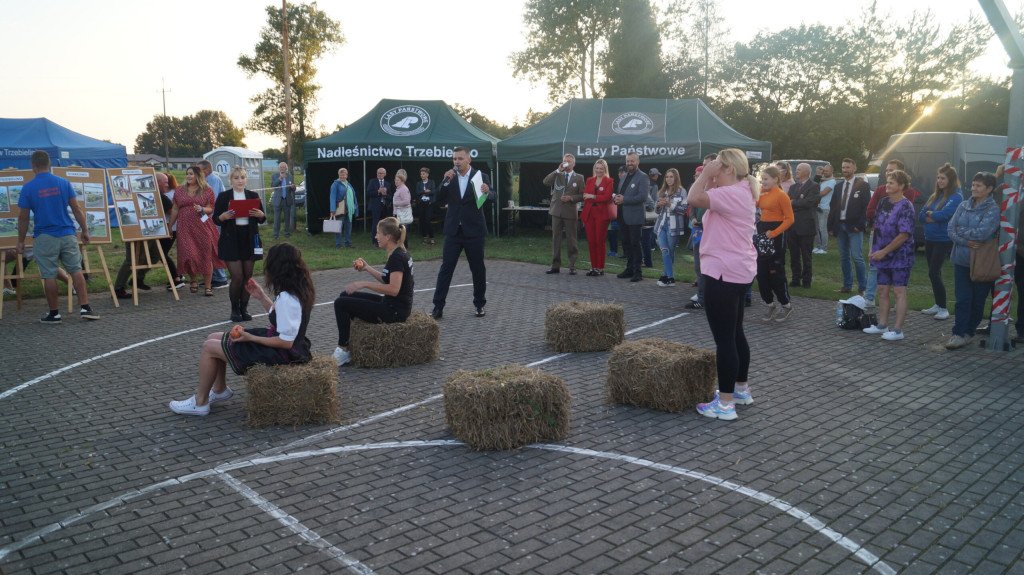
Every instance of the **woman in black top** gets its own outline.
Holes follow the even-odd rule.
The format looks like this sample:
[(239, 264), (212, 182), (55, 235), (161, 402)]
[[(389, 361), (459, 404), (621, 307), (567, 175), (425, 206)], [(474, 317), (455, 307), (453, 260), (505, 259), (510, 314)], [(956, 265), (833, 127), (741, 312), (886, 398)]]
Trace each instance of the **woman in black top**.
[(417, 182), (415, 199), (417, 203), (419, 222), (419, 228), (421, 235), (423, 244), (434, 244), (434, 234), (431, 220), (433, 216), (433, 205), (436, 191), (434, 182), (429, 179), (429, 168), (423, 167), (420, 171), (421, 181)]
[(247, 177), (245, 170), (240, 166), (234, 166), (230, 173), (231, 190), (225, 190), (216, 199), (213, 216), (216, 223), (222, 227), (218, 242), (218, 257), (226, 262), (231, 278), (229, 293), (232, 309), (230, 319), (235, 322), (252, 320), (252, 316), (246, 312), (250, 294), (243, 288), (253, 274), (255, 262), (262, 259), (262, 247), (258, 237), (259, 224), (265, 222), (266, 218), (261, 201), (258, 209), (250, 209), (247, 214), (236, 214), (230, 207), (230, 200), (260, 200), (255, 192), (245, 189)]
[[(350, 283), (334, 302), (334, 306), (339, 335), (338, 346), (333, 355), (339, 366), (352, 362), (348, 348), (352, 317), (375, 323), (392, 323), (406, 321), (412, 310), (414, 284), (412, 258), (403, 247), (407, 229), (392, 216), (381, 220), (378, 224), (375, 238), (379, 246), (387, 252), (388, 258), (384, 268), (380, 272), (370, 266), (360, 257), (352, 263), (355, 270), (368, 272), (376, 281), (358, 281)], [(376, 292), (376, 294), (356, 293), (363, 288)]]

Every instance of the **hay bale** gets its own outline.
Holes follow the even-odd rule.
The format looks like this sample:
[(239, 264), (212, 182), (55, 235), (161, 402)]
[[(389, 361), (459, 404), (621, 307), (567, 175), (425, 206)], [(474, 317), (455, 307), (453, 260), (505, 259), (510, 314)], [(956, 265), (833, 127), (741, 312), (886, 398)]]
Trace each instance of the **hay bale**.
[(545, 320), (545, 338), (555, 350), (562, 353), (571, 352), (584, 352), (609, 350), (623, 341), (625, 332), (624, 309), (619, 305), (574, 301), (553, 304), (547, 308)]
[(626, 342), (614, 348), (608, 359), (607, 389), (610, 401), (669, 412), (677, 412), (694, 408), (698, 403), (709, 401), (715, 394), (717, 373), (715, 352), (661, 339), (644, 339), (638, 341)]
[(456, 438), (477, 450), (501, 450), (516, 449), (531, 443), (562, 440), (569, 432), (571, 398), (567, 387), (559, 377), (541, 371), (517, 365), (507, 365), (496, 369), (473, 372), (459, 371), (449, 376), (443, 385), (443, 397), (446, 423)]
[(370, 323), (357, 319), (353, 319), (349, 344), (349, 348), (354, 366), (368, 368), (400, 367), (425, 363), (438, 359), (440, 326), (436, 320), (421, 312), (413, 312), (405, 322), (387, 323)]
[(339, 421), (339, 400), (337, 392), (337, 365), (332, 356), (314, 355), (310, 363), (274, 366), (256, 365), (249, 368), (246, 375), (247, 391), (245, 406), (248, 415), (247, 424), (252, 427), (262, 427), (272, 425), (296, 425), (329, 423)]

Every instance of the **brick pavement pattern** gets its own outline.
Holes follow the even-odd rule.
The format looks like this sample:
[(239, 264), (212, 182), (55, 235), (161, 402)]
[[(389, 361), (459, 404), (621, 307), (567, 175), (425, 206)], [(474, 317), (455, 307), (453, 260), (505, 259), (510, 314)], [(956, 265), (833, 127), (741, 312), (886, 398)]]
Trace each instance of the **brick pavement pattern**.
[[(1024, 353), (942, 349), (951, 325), (911, 312), (902, 342), (836, 329), (833, 303), (797, 298), (790, 323), (760, 322), (756, 303), (744, 324), (752, 349), (751, 383), (756, 404), (739, 407), (739, 420), (727, 423), (690, 413), (670, 414), (607, 403), (604, 391), (606, 352), (559, 355), (544, 343), (544, 312), (551, 303), (579, 298), (623, 305), (630, 338), (658, 337), (713, 349), (703, 312), (682, 313), (693, 288), (662, 289), (651, 280), (634, 284), (614, 278), (542, 274), (545, 266), (489, 260), (487, 316), (474, 318), (468, 268), (459, 264), (441, 325), (441, 360), (426, 365), (384, 370), (340, 368), (341, 424), (253, 430), (244, 425), (245, 380), (228, 375), (236, 396), (202, 419), (173, 415), (165, 404), (193, 392), (200, 344), (208, 333), (228, 328), (226, 292), (209, 299), (184, 293), (179, 303), (161, 288), (141, 295), (141, 306), (115, 309), (102, 297), (94, 298), (101, 322), (69, 318), (60, 326), (40, 325), (43, 301), (30, 300), (20, 312), (11, 305), (0, 324), (4, 348), (0, 385), (0, 569), (4, 573), (342, 573), (1003, 573), (1024, 572), (1024, 450), (1021, 446)], [(573, 395), (573, 423), (565, 443), (506, 452), (474, 452), (452, 439), (444, 424), (439, 385), (451, 371), (544, 361), (536, 366), (563, 378)], [(337, 334), (330, 301), (357, 272), (343, 269), (315, 273), (319, 297), (309, 332), (316, 353), (331, 353)], [(439, 261), (416, 262), (416, 310), (428, 312)]]

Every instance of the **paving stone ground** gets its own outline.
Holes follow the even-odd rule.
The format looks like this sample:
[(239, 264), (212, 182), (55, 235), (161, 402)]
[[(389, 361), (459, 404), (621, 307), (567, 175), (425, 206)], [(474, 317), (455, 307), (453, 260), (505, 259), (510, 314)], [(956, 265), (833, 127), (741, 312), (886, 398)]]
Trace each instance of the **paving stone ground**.
[[(903, 342), (836, 329), (833, 303), (795, 297), (796, 312), (789, 323), (764, 323), (755, 304), (744, 325), (752, 346), (751, 380), (756, 404), (739, 407), (739, 421), (708, 420), (693, 412), (671, 414), (607, 403), (604, 390), (607, 353), (570, 354), (536, 366), (564, 379), (573, 394), (573, 425), (566, 441), (508, 452), (475, 452), (455, 441), (445, 427), (439, 384), (454, 370), (538, 362), (556, 355), (543, 341), (544, 310), (552, 303), (576, 298), (623, 304), (631, 339), (656, 337), (714, 348), (703, 311), (681, 315), (694, 287), (659, 288), (652, 279), (634, 284), (612, 277), (545, 276), (543, 266), (490, 260), (487, 317), (474, 318), (468, 267), (460, 262), (442, 322), (440, 360), (427, 365), (385, 370), (340, 368), (341, 424), (253, 430), (244, 425), (245, 380), (228, 375), (236, 396), (203, 419), (173, 415), (165, 404), (193, 393), (199, 346), (207, 334), (229, 326), (226, 289), (209, 298), (183, 292), (179, 303), (161, 289), (142, 294), (139, 308), (92, 295), (100, 322), (68, 318), (60, 327), (39, 324), (44, 302), (28, 301), (21, 311), (7, 301), (0, 329), (4, 344), (0, 396), (0, 569), (4, 573), (426, 573), (1024, 573), (1024, 450), (1020, 441), (1024, 418), (1024, 351), (992, 352), (975, 347), (948, 353), (941, 347), (952, 326), (911, 311)], [(317, 273), (318, 302), (309, 331), (316, 353), (331, 353), (337, 334), (330, 301), (357, 273), (345, 269)], [(439, 261), (416, 262), (416, 310), (428, 311)]]

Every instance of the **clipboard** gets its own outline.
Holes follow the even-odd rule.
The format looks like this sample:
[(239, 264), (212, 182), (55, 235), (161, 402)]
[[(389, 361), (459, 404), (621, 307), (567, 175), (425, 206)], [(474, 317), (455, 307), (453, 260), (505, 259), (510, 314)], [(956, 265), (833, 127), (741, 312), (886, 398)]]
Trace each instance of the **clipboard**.
[(242, 200), (229, 200), (229, 210), (234, 211), (236, 218), (243, 217), (250, 217), (249, 214), (250, 210), (255, 209), (260, 209), (260, 199), (246, 199)]

